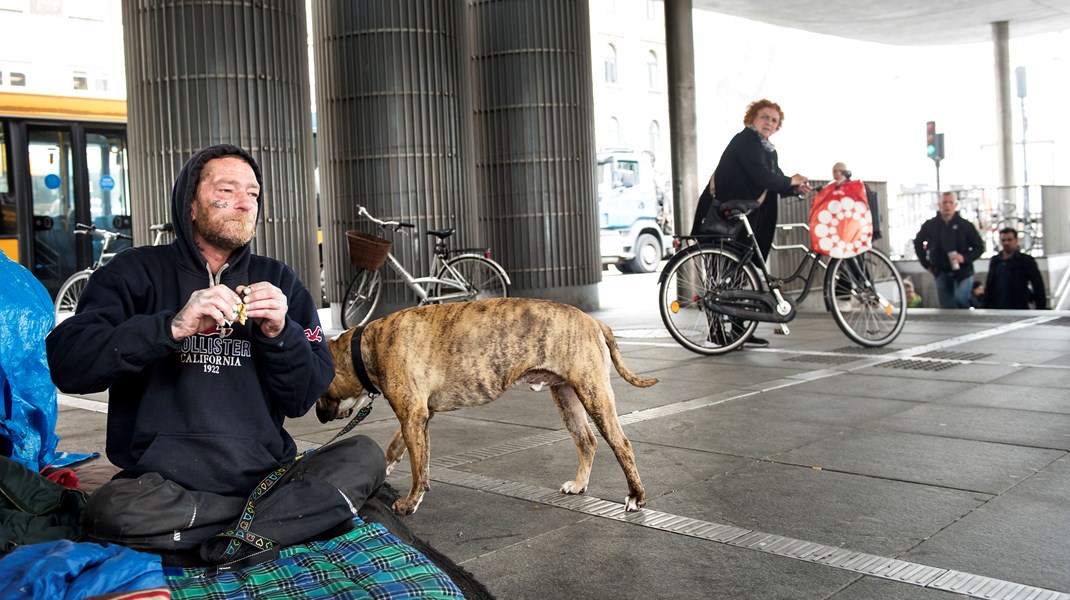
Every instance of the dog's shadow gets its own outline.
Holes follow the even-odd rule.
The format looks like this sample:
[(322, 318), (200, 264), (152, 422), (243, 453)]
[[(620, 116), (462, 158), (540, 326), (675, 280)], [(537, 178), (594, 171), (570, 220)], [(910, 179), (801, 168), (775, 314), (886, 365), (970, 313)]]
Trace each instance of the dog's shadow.
[(366, 522), (380, 524), (405, 543), (415, 548), (448, 575), (461, 590), (467, 600), (494, 600), (494, 596), (468, 571), (415, 535), (391, 509), (394, 502), (401, 497), (400, 493), (388, 483), (383, 483), (358, 511), (358, 516)]

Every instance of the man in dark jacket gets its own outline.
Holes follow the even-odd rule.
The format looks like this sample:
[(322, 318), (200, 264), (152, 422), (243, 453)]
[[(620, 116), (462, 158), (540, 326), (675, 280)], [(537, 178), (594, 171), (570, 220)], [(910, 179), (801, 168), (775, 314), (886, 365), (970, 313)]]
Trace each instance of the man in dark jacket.
[(985, 287), (984, 307), (1000, 309), (1029, 309), (1031, 301), (1037, 309), (1047, 309), (1047, 301), (1044, 281), (1034, 258), (1019, 251), (1017, 232), (1014, 228), (1007, 227), (999, 231), (1002, 252), (991, 257)]
[(958, 201), (953, 192), (943, 192), (937, 215), (924, 223), (914, 240), (914, 247), (920, 264), (935, 277), (937, 300), (941, 308), (969, 308), (974, 270), (973, 263), (984, 252), (984, 243), (974, 226), (958, 214)]
[(296, 444), (283, 427), (285, 419), (303, 416), (332, 382), (334, 369), (311, 294), (288, 266), (274, 259), (254, 255), (250, 247), (263, 200), (261, 170), (251, 155), (236, 146), (216, 145), (194, 154), (181, 170), (172, 191), (172, 217), (176, 240), (170, 246), (145, 246), (123, 251), (94, 273), (81, 296), (77, 312), (50, 333), (46, 341), (51, 376), (60, 390), (70, 393), (109, 391), (107, 456), (122, 472), (90, 497), (83, 524), (91, 538), (152, 551), (198, 551), (203, 560), (220, 563), (235, 556), (224, 551), (232, 539), (216, 537), (243, 514), (249, 494), (270, 474), (276, 479), (269, 494), (257, 502), (251, 530), (277, 548), (343, 527), (385, 477), (384, 454), (370, 439), (360, 435), (325, 447), (280, 473), (296, 456)]

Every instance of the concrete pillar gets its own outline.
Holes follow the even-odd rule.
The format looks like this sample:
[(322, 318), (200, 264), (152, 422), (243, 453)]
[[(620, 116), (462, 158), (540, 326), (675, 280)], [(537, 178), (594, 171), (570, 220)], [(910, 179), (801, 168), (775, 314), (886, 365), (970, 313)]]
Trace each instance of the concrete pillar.
[[(486, 240), (477, 229), (477, 205), (472, 192), (471, 125), (466, 10), (466, 0), (394, 0), (351, 2), (313, 2), (313, 19), (321, 199), (328, 297), (336, 310), (355, 267), (349, 265), (345, 231), (351, 229), (379, 233), (369, 221), (359, 218), (356, 206), (363, 205), (378, 219), (416, 223), (418, 227), (412, 236), (393, 232), (393, 254), (414, 277), (430, 276), (432, 238), (425, 236), (425, 230), (455, 226), (458, 232), (449, 240), (454, 247), (471, 246)], [(373, 318), (416, 303), (417, 297), (388, 266), (383, 271), (386, 283)]]
[(476, 180), (481, 219), (489, 235), (489, 241), (512, 279), (511, 295), (552, 298), (590, 311), (598, 307), (597, 285), (601, 279), (597, 213), (589, 9), (587, 0), (470, 0), (473, 35), (473, 102), (476, 150)]
[(684, 235), (690, 232), (701, 185), (697, 170), (697, 129), (695, 83), (695, 67), (691, 0), (665, 0), (666, 42), (672, 170), (675, 232)]
[(298, 0), (187, 0), (175, 3), (146, 0), (123, 0), (123, 13), (133, 229), (138, 244), (150, 243), (148, 225), (171, 220), (170, 194), (174, 179), (186, 159), (197, 150), (216, 143), (231, 143), (247, 149), (260, 162), (264, 176), (263, 201), (255, 251), (284, 261), (296, 271), (315, 296), (319, 290), (319, 262), (316, 249), (316, 216), (305, 5)]
[[(1008, 188), (1015, 185), (1013, 155), (1011, 91), (1011, 74), (1009, 52), (1009, 24), (1005, 21), (992, 23), (994, 55), (998, 133), (997, 137), (999, 180), (999, 187)], [(1008, 198), (1013, 202), (1013, 191), (1009, 191)]]

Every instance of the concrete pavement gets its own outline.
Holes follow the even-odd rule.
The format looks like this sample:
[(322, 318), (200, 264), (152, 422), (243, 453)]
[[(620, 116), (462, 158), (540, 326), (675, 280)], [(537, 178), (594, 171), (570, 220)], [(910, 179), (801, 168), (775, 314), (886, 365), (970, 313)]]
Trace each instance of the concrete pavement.
[[(669, 338), (658, 317), (656, 276), (606, 274), (601, 287), (602, 309), (592, 313), (614, 328), (628, 367), (661, 382), (646, 390), (631, 387), (613, 373), (618, 409), (649, 497), (645, 511), (624, 514), (625, 480), (608, 446), (600, 444), (589, 489), (583, 496), (563, 496), (556, 490), (575, 473), (575, 450), (547, 394), (516, 387), (492, 405), (437, 415), (431, 423), (432, 485), (417, 513), (405, 518), (412, 531), (467, 569), (500, 598), (776, 598), (811, 599), (1070, 598), (1070, 312), (912, 310), (902, 335), (886, 349), (865, 350), (849, 342), (826, 313), (801, 313), (788, 336), (774, 335), (772, 325), (759, 326), (772, 347), (707, 358), (684, 351)], [(103, 451), (106, 394), (83, 398), (61, 396), (60, 450)], [(344, 423), (321, 425), (313, 414), (289, 423), (288, 429), (304, 447), (327, 442)], [(357, 429), (385, 446), (397, 424), (383, 399)], [(403, 461), (387, 480), (403, 494), (409, 487), (408, 463)]]

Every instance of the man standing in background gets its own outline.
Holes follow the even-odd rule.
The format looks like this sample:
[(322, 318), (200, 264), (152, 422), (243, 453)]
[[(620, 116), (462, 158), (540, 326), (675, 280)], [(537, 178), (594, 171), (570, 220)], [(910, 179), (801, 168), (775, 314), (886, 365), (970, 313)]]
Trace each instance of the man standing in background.
[(934, 275), (938, 302), (940, 308), (969, 308), (974, 271), (973, 264), (983, 253), (984, 243), (973, 224), (958, 215), (958, 202), (954, 192), (944, 192), (941, 196), (937, 215), (924, 223), (914, 240), (914, 247), (921, 266)]
[(1031, 301), (1037, 309), (1047, 309), (1045, 285), (1035, 259), (1019, 251), (1017, 230), (1008, 226), (1000, 230), (999, 234), (1002, 251), (991, 258), (985, 286), (984, 307), (1000, 309), (1029, 309)]

